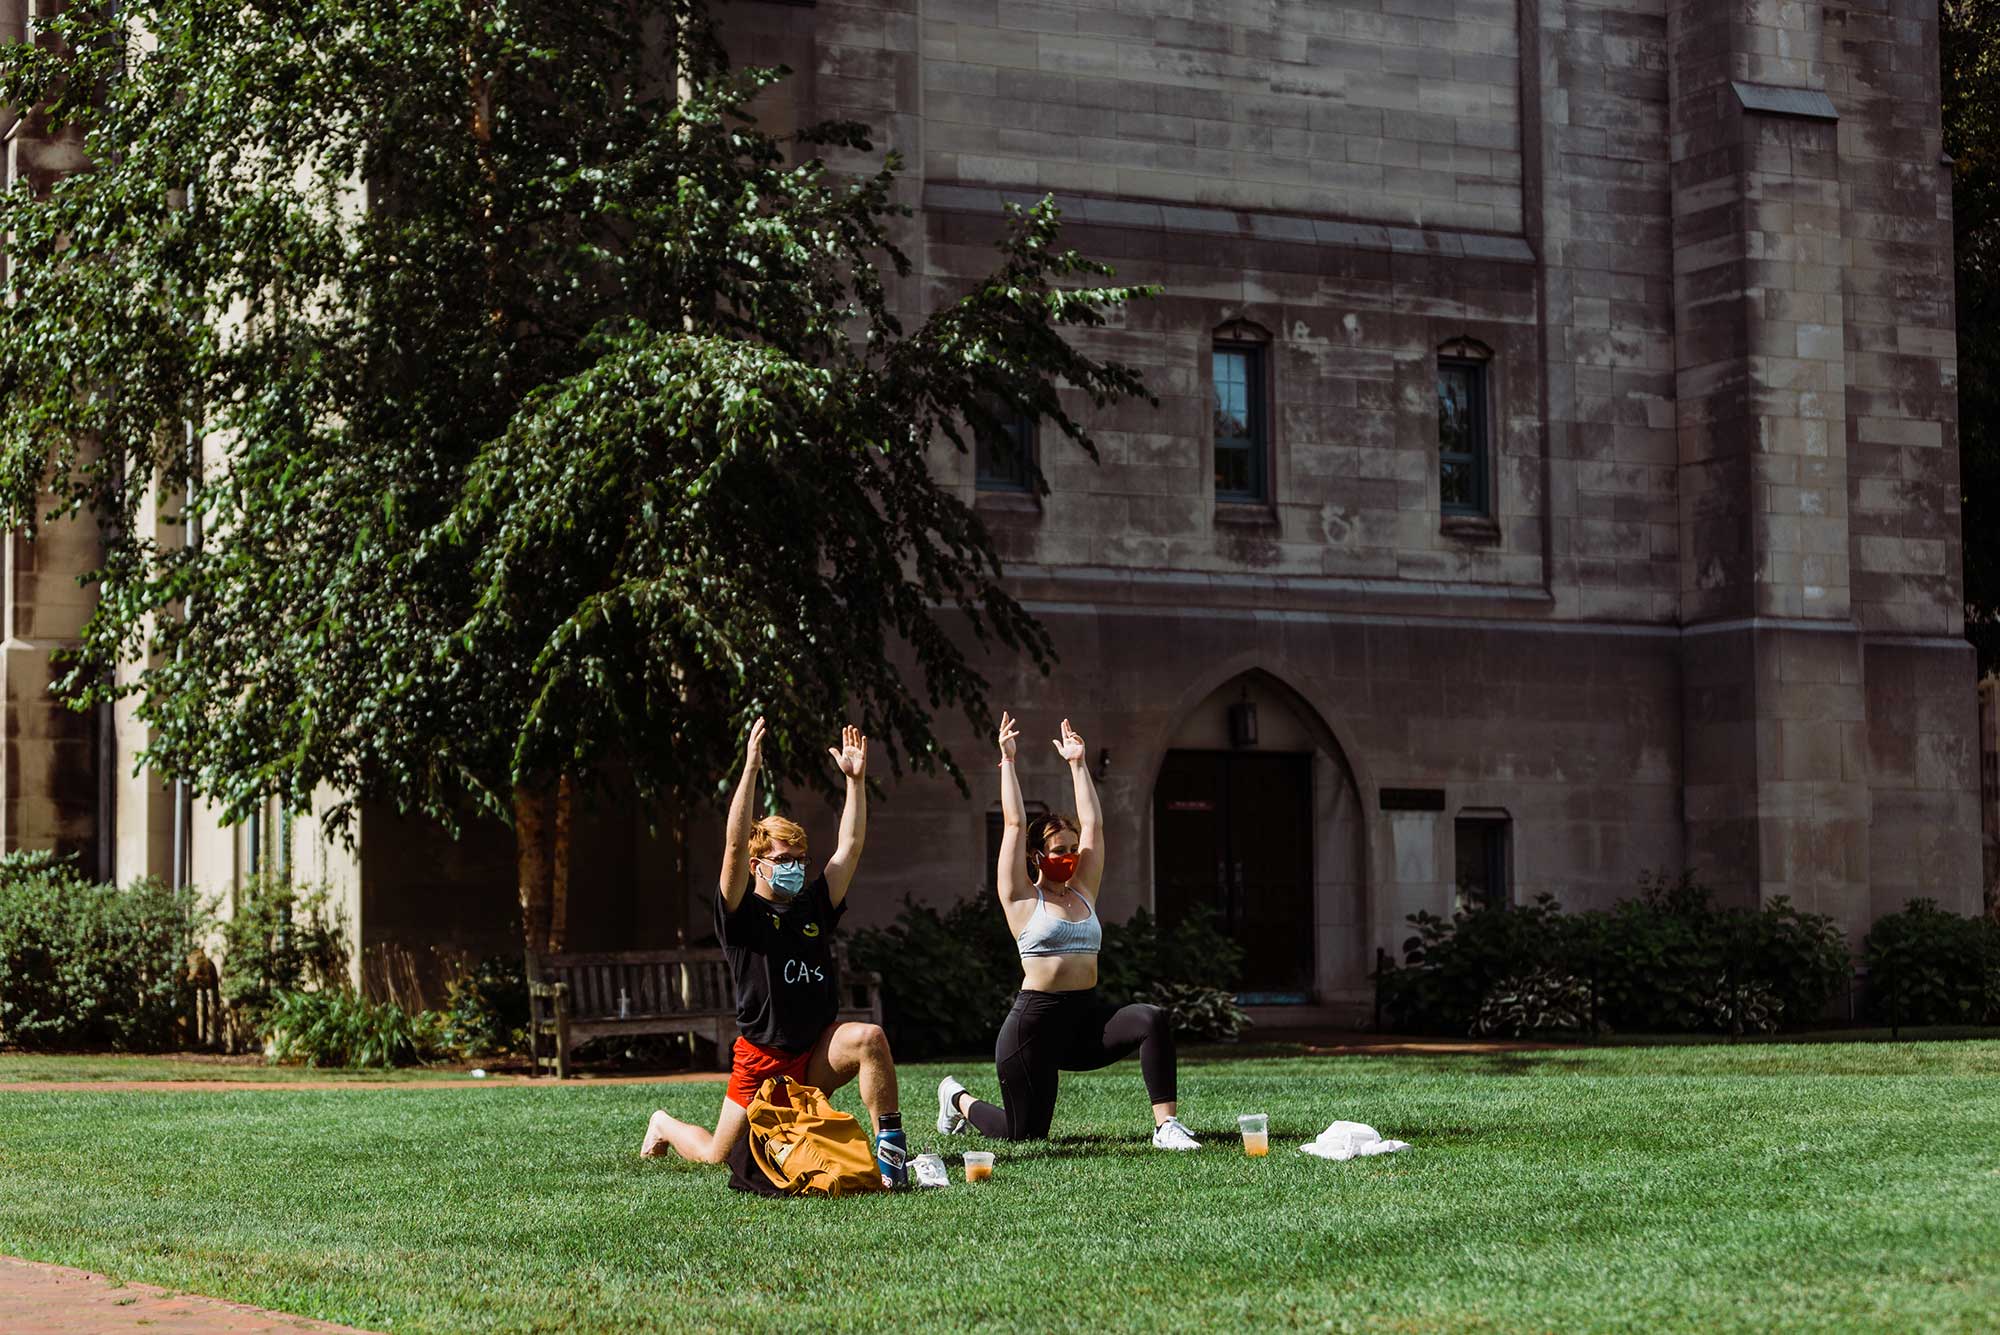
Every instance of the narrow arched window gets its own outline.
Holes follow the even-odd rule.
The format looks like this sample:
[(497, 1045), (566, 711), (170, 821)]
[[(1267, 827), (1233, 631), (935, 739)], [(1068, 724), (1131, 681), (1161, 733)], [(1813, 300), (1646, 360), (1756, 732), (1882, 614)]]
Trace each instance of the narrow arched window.
[(1037, 444), (1036, 422), (1032, 415), (1003, 404), (994, 406), (995, 424), (986, 430), (975, 427), (975, 484), (977, 490), (1028, 493), (1033, 491)]
[(1458, 339), (1444, 345), (1438, 351), (1437, 368), (1439, 498), (1442, 515), (1487, 517), (1493, 513), (1492, 448), (1490, 417), (1490, 381), (1491, 351), (1473, 339)]
[(1213, 434), (1212, 439), (1215, 500), (1223, 502), (1264, 502), (1271, 499), (1270, 474), (1271, 424), (1268, 336), (1256, 326), (1239, 320), (1216, 331), (1212, 349)]
[(1455, 912), (1467, 912), (1482, 908), (1504, 908), (1512, 902), (1511, 867), (1511, 818), (1504, 809), (1463, 809), (1454, 822), (1456, 878)]

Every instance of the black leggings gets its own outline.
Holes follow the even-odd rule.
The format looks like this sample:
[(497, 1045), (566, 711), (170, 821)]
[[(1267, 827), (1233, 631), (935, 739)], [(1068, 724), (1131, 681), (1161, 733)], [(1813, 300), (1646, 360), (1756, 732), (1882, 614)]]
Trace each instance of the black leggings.
[(1093, 988), (1067, 992), (1020, 991), (1000, 1031), (996, 1044), (996, 1064), (1004, 1107), (967, 1097), (962, 1112), (978, 1132), (990, 1138), (1012, 1140), (1046, 1138), (1057, 1099), (1058, 1071), (1088, 1071), (1102, 1068), (1138, 1050), (1143, 1078), (1152, 1103), (1176, 1100), (1176, 1062), (1172, 1017), (1158, 1006), (1134, 1004), (1110, 1011)]

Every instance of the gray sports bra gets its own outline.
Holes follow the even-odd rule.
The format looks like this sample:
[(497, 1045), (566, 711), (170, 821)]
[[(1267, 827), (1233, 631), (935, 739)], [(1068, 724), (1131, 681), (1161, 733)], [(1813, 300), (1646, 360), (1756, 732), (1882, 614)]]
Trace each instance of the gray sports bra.
[(1048, 910), (1041, 888), (1036, 886), (1037, 908), (1017, 938), (1018, 951), (1021, 958), (1093, 954), (1101, 952), (1102, 926), (1088, 897), (1078, 893), (1088, 909), (1088, 916), (1078, 922), (1059, 917)]

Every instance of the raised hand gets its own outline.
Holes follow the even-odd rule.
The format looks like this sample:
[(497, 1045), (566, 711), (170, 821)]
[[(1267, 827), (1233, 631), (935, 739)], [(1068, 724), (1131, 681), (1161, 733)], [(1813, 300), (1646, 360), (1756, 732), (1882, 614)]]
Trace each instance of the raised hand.
[(766, 729), (765, 719), (760, 716), (755, 721), (750, 732), (746, 748), (745, 765), (746, 770), (755, 770), (761, 768), (761, 751)]
[(850, 780), (860, 780), (865, 773), (867, 746), (867, 739), (854, 725), (844, 725), (842, 733), (841, 746), (829, 748), (829, 752), (842, 774)]
[(1015, 758), (1018, 733), (1017, 723), (1004, 709), (998, 733), (998, 742), (1003, 758), (1010, 761)]
[(1065, 761), (1074, 764), (1082, 762), (1086, 753), (1085, 741), (1072, 727), (1068, 719), (1063, 719), (1061, 726), (1062, 736), (1053, 742), (1059, 753)]

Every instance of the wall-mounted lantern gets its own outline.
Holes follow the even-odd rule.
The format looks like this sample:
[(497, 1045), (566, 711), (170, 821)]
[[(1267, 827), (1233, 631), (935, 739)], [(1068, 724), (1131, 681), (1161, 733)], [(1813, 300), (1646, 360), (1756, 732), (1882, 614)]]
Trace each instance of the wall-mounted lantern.
[(1231, 746), (1239, 749), (1253, 747), (1258, 744), (1258, 721), (1256, 704), (1247, 699), (1247, 697), (1232, 704), (1228, 708), (1228, 733)]

